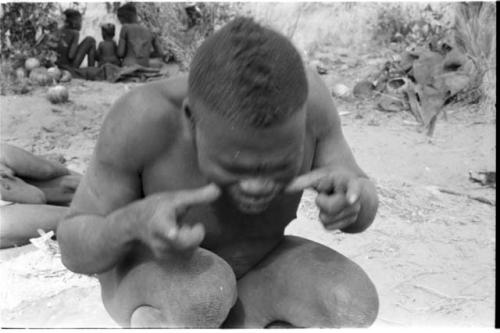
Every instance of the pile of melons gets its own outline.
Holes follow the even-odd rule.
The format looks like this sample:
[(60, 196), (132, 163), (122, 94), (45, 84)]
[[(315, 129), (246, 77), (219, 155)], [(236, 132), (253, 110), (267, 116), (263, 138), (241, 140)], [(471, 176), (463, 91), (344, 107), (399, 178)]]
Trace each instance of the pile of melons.
[(56, 85), (59, 83), (67, 82), (71, 81), (72, 77), (70, 72), (66, 70), (61, 70), (56, 66), (48, 68), (41, 66), (40, 61), (36, 58), (33, 57), (26, 59), (24, 66), (16, 69), (16, 76), (19, 81), (25, 81), (27, 77), (29, 81), (32, 85), (47, 86), (51, 86), (55, 84), (55, 86), (48, 89), (47, 94), (47, 99), (54, 104), (67, 102), (69, 95), (67, 88), (61, 85)]

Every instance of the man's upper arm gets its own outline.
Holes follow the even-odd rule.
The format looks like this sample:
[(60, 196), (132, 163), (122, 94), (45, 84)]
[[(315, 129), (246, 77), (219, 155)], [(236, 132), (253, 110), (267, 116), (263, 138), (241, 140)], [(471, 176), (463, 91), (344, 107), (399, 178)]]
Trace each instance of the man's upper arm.
[(115, 106), (106, 119), (101, 129), (100, 135), (92, 156), (89, 166), (73, 199), (70, 210), (70, 215), (87, 214), (105, 216), (117, 209), (141, 197), (141, 188), (138, 167), (135, 163), (130, 163), (130, 159), (124, 159), (125, 150), (130, 149), (123, 144), (126, 142), (131, 143), (127, 138), (128, 133), (122, 125), (116, 123), (119, 119), (112, 113), (122, 113), (123, 110), (118, 110)]
[(72, 31), (72, 36), (71, 41), (68, 52), (68, 57), (71, 61), (72, 60), (76, 57), (77, 47), (78, 49), (79, 36), (79, 32), (75, 31)]
[(126, 30), (126, 26), (122, 26), (121, 30), (120, 30), (118, 47), (117, 52), (118, 57), (120, 58), (124, 58), (126, 53), (126, 34), (127, 34)]
[(308, 122), (308, 126), (312, 126), (311, 131), (316, 134), (316, 149), (313, 164), (313, 169), (324, 167), (330, 167), (334, 169), (340, 169), (354, 172), (360, 176), (366, 177), (366, 175), (357, 164), (351, 150), (346, 141), (342, 131), (340, 118), (329, 92), (326, 86), (317, 73), (310, 71), (308, 76), (309, 82), (309, 88), (308, 111), (311, 118)]
[(142, 198), (143, 194), (142, 189), (141, 174), (145, 165), (158, 154), (159, 150), (164, 149), (166, 144), (172, 141), (173, 130), (169, 130), (169, 120), (168, 113), (164, 110), (169, 108), (168, 102), (160, 98), (158, 92), (150, 85), (146, 85), (120, 98), (112, 107), (104, 122), (88, 169), (74, 197), (71, 207), (70, 214), (92, 214), (105, 216), (131, 202)]

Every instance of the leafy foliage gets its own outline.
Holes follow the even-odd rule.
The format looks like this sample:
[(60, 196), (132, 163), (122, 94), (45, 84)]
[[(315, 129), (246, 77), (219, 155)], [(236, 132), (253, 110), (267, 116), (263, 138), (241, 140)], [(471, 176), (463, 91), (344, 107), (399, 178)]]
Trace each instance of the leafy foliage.
[(2, 11), (0, 22), (0, 35), (1, 47), (0, 51), (3, 61), (7, 60), (12, 61), (14, 68), (18, 67), (23, 63), (26, 58), (35, 56), (40, 60), (43, 65), (50, 65), (55, 61), (56, 57), (55, 53), (51, 48), (55, 42), (53, 38), (44, 38), (57, 30), (60, 15), (57, 8), (54, 3), (25, 3), (11, 2), (1, 4)]
[(390, 42), (403, 43), (407, 45), (418, 46), (428, 43), (432, 39), (444, 37), (449, 27), (448, 22), (445, 22), (443, 13), (435, 10), (429, 5), (424, 9), (412, 13), (398, 4), (389, 4), (379, 11), (374, 31), (376, 39), (386, 42)]

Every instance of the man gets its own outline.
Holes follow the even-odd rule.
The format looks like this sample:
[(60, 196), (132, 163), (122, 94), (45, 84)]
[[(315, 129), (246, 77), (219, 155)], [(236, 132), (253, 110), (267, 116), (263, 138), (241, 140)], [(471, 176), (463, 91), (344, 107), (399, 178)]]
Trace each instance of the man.
[(117, 16), (122, 26), (120, 33), (117, 53), (119, 58), (123, 58), (122, 66), (128, 66), (139, 65), (149, 67), (150, 65), (150, 57), (153, 51), (155, 56), (162, 58), (163, 56), (159, 42), (156, 36), (148, 29), (139, 23), (138, 20), (136, 7), (131, 3), (127, 3), (117, 9)]
[(65, 19), (64, 27), (58, 31), (59, 36), (58, 40), (58, 44), (56, 49), (58, 58), (56, 64), (61, 67), (67, 69), (78, 69), (86, 56), (87, 56), (88, 67), (93, 67), (95, 64), (96, 44), (95, 39), (89, 36), (85, 37), (79, 44), (80, 31), (82, 27), (82, 16), (79, 11), (72, 9), (68, 9), (64, 11)]
[(90, 166), (75, 195), (69, 214), (59, 227), (58, 234), (64, 264), (72, 271), (87, 274), (98, 273), (104, 305), (112, 317), (125, 327), (266, 327), (280, 321), (298, 327), (369, 326), (375, 319), (379, 308), (375, 287), (360, 267), (332, 249), (299, 237), (283, 236), (284, 228), (294, 219), (303, 188), (313, 187), (319, 192), (316, 201), (324, 228), (353, 233), (363, 231), (373, 222), (378, 203), (375, 187), (357, 165), (342, 134), (339, 117), (326, 88), (317, 75), (306, 71), (298, 52), (285, 37), (246, 18), (237, 18), (207, 39), (194, 56), (188, 79), (181, 77), (145, 85), (119, 98), (104, 122)]

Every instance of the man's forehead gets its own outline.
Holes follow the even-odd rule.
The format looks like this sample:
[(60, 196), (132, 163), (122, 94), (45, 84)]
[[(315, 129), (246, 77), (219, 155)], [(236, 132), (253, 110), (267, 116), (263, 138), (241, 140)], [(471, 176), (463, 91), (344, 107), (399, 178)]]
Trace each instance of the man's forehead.
[(258, 129), (235, 125), (230, 123), (217, 123), (210, 126), (203, 126), (199, 127), (199, 132), (202, 140), (205, 140), (208, 145), (213, 144), (225, 149), (236, 149), (241, 146), (241, 149), (252, 148), (258, 148), (265, 151), (268, 150), (283, 149), (284, 146), (294, 145), (298, 143), (302, 142), (305, 125), (295, 124), (285, 124), (271, 128)]

